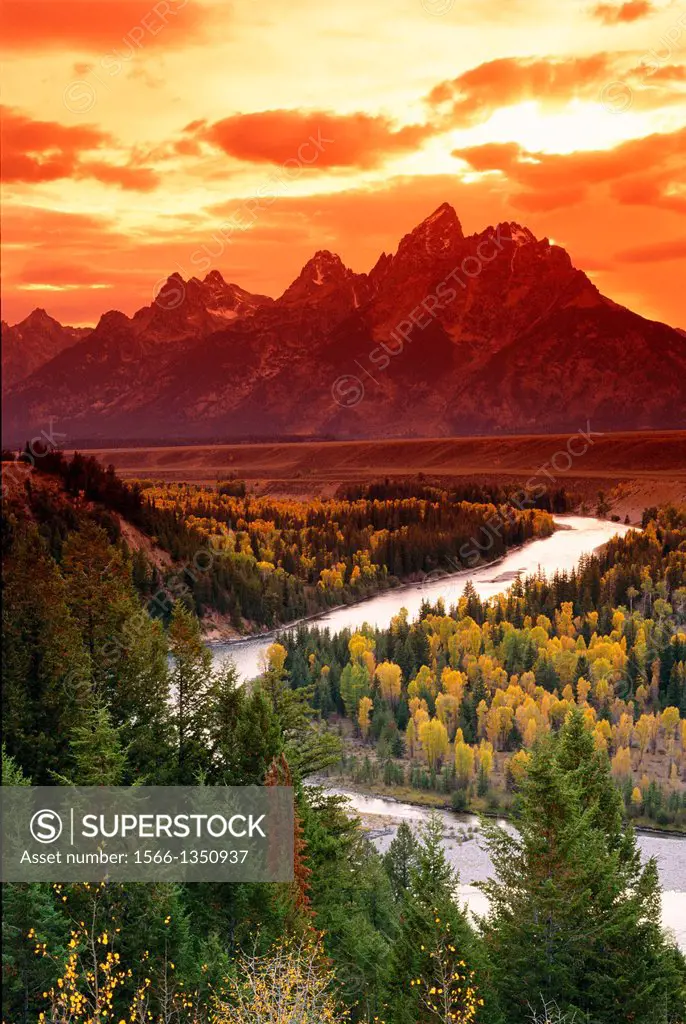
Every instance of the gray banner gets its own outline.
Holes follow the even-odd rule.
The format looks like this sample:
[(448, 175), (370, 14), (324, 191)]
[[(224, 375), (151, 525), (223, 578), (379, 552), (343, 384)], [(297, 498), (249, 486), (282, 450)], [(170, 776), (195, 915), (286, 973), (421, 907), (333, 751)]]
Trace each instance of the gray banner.
[(1, 881), (17, 882), (32, 881), (60, 882), (79, 881), (150, 881), (285, 882), (293, 879), (294, 803), (292, 787), (4, 787), (0, 789), (0, 821), (2, 852)]

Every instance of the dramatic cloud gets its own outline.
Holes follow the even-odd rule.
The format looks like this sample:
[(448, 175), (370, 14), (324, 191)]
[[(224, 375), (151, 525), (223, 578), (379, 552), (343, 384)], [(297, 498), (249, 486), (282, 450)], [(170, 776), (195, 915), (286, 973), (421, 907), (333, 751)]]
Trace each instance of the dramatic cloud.
[(4, 181), (19, 181), (36, 182), (53, 180), (71, 175), (82, 153), (98, 149), (109, 141), (109, 135), (95, 126), (65, 126), (55, 122), (34, 120), (12, 109), (0, 108), (3, 151), (2, 176)]
[(118, 244), (118, 237), (115, 232), (114, 221), (109, 217), (80, 213), (65, 212), (37, 206), (20, 205), (7, 207), (3, 215), (3, 241), (15, 247), (44, 247), (51, 251), (58, 245), (63, 251), (75, 247), (91, 245), (97, 240), (113, 237), (113, 244)]
[(444, 127), (465, 127), (486, 121), (497, 109), (535, 100), (544, 110), (556, 111), (576, 101), (599, 103), (610, 113), (620, 113), (630, 108), (650, 110), (686, 101), (682, 83), (686, 82), (686, 66), (678, 63), (665, 64), (651, 51), (645, 51), (645, 59), (636, 66), (636, 53), (602, 53), (580, 58), (504, 58), (476, 66), (452, 80), (443, 82), (433, 88), (427, 99), (434, 120), (439, 119)]
[(503, 58), (482, 64), (465, 72), (453, 80), (442, 82), (433, 89), (428, 97), (429, 105), (438, 110), (456, 125), (486, 120), (495, 109), (533, 99), (549, 104), (597, 95), (599, 85), (616, 77), (609, 54), (601, 53), (587, 57), (562, 59), (542, 58)]
[(599, 3), (591, 11), (592, 15), (607, 25), (633, 22), (650, 15), (654, 13), (655, 9), (653, 3), (648, 0), (630, 0), (621, 4)]
[(2, 0), (2, 48), (31, 51), (68, 49), (88, 51), (104, 50), (129, 54), (144, 47), (160, 45), (166, 47), (181, 46), (200, 39), (212, 9), (192, 0), (59, 0)]
[(679, 131), (628, 141), (610, 150), (579, 152), (568, 154), (531, 153), (514, 143), (482, 145), (454, 151), (453, 155), (464, 160), (477, 172), (498, 171), (507, 177), (508, 183), (521, 186), (523, 191), (514, 195), (513, 202), (523, 209), (550, 209), (582, 201), (593, 185), (606, 184), (612, 196), (620, 203), (629, 205), (652, 204), (679, 212), (686, 212), (686, 180), (682, 155), (686, 144), (686, 128)]
[[(303, 0), (285, 12), (276, 0), (0, 0), (0, 49), (4, 49), (4, 122), (3, 313), (16, 321), (39, 304), (67, 323), (93, 322), (108, 305), (131, 312), (150, 301), (153, 284), (175, 270), (187, 277), (199, 271), (189, 257), (207, 248), (224, 276), (254, 291), (279, 295), (315, 250), (327, 247), (362, 272), (444, 200), (453, 203), (467, 234), (504, 220), (517, 220), (564, 246), (604, 293), (638, 311), (671, 322), (683, 323), (683, 259), (621, 260), (614, 255), (638, 249), (670, 252), (686, 211), (686, 189), (680, 155), (686, 106), (685, 28), (679, 3), (639, 4), (605, 0), (606, 14), (589, 15), (602, 1), (509, 0), (504, 28), (502, 0), (463, 0), (442, 17), (431, 17), (421, 2), (351, 0), (346, 6)], [(605, 51), (588, 53), (599, 35)], [(229, 239), (214, 241), (227, 224)]]
[(429, 125), (415, 125), (397, 128), (387, 118), (360, 113), (340, 115), (327, 111), (271, 110), (247, 114), (238, 114), (210, 124), (195, 122), (186, 127), (188, 132), (213, 144), (231, 156), (241, 160), (263, 163), (309, 166), (319, 169), (345, 167), (369, 168), (380, 165), (388, 156), (416, 149), (433, 130)]
[(64, 125), (57, 122), (35, 120), (14, 109), (0, 108), (2, 123), (1, 131), (3, 148), (2, 180), (7, 182), (34, 184), (68, 178), (76, 179), (93, 178), (105, 184), (112, 184), (131, 190), (148, 191), (154, 188), (159, 180), (157, 174), (149, 168), (134, 165), (131, 160), (122, 166), (88, 155), (113, 145), (114, 141), (110, 135), (93, 125)]

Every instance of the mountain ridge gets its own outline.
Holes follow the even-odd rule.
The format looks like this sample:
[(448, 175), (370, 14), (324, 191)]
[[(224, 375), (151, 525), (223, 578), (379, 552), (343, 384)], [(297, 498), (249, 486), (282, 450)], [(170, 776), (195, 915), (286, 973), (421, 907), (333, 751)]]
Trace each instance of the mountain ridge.
[(611, 429), (675, 428), (683, 424), (686, 396), (686, 340), (682, 331), (648, 320), (602, 295), (564, 249), (511, 220), (465, 237), (456, 211), (446, 202), (401, 238), (395, 253), (383, 253), (368, 273), (356, 273), (331, 251), (320, 248), (278, 298), (251, 293), (211, 270), (203, 280), (171, 274), (151, 304), (128, 317), (114, 310), (103, 314), (95, 328), (8, 389), (4, 434), (15, 439), (52, 414), (72, 436), (143, 438), (165, 434), (192, 439), (265, 435), (356, 437), (426, 436), (566, 429), (593, 415)]

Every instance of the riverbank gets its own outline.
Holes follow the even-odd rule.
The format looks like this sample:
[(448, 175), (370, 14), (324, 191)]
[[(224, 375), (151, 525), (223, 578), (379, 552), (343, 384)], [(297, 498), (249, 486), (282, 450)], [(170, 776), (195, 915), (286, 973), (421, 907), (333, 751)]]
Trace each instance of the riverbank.
[[(382, 783), (359, 784), (347, 779), (325, 776), (309, 778), (308, 782), (314, 785), (321, 785), (324, 789), (345, 790), (362, 797), (379, 799), (392, 804), (414, 807), (426, 811), (437, 810), (447, 812), (455, 816), (457, 820), (466, 815), (478, 818), (513, 820), (511, 808), (515, 796), (497, 790), (495, 796), (506, 799), (503, 803), (500, 799), (497, 808), (488, 806), (488, 799), (477, 797), (467, 803), (463, 810), (458, 811), (453, 808), (451, 801), (446, 795), (432, 791), (421, 791), (408, 786), (395, 786), (389, 787)], [(645, 835), (668, 836), (686, 839), (686, 832), (672, 825), (660, 826), (646, 818), (639, 817), (630, 819), (637, 833)]]
[[(466, 580), (475, 573), (496, 567), (501, 564), (510, 556), (518, 552), (522, 552), (533, 543), (548, 538), (532, 537), (523, 544), (512, 547), (496, 559), (478, 564), (472, 567), (450, 572), (438, 569), (419, 577), (414, 576), (398, 580), (394, 577), (390, 577), (387, 586), (380, 586), (373, 592), (356, 599), (340, 602), (306, 616), (291, 620), (267, 630), (257, 628), (254, 632), (240, 634), (230, 624), (230, 618), (211, 613), (201, 623), (207, 646), (230, 643), (237, 646), (242, 642), (248, 642), (256, 640), (275, 640), (281, 635), (308, 623), (314, 623), (341, 609), (356, 608), (387, 594), (401, 594), (440, 580), (451, 586), (459, 579)], [(225, 619), (234, 635), (224, 637), (220, 636), (213, 637), (213, 633), (221, 628), (220, 622)], [(553, 536), (556, 531), (572, 529), (567, 525), (554, 520), (553, 532), (547, 536)], [(501, 581), (506, 584), (513, 581), (509, 579)]]
[[(386, 797), (366, 795), (349, 786), (325, 786), (336, 794), (347, 797), (350, 802), (350, 811), (359, 817), (371, 842), (382, 855), (387, 851), (401, 822), (406, 822), (414, 829), (426, 821), (431, 810), (437, 810), (444, 822), (444, 849), (448, 860), (459, 877), (458, 894), (473, 915), (485, 915), (488, 910), (488, 902), (477, 885), (493, 876), (493, 867), (480, 818), (474, 815), (457, 813), (440, 808), (430, 808)], [(640, 829), (637, 840), (642, 859), (654, 858), (662, 889), (662, 918), (664, 926), (669, 929), (682, 949), (686, 950), (686, 836)], [(496, 818), (509, 828), (514, 828), (501, 814)]]
[(505, 591), (517, 575), (525, 577), (542, 571), (551, 576), (558, 572), (569, 572), (576, 568), (581, 557), (590, 554), (617, 534), (623, 535), (632, 528), (628, 525), (582, 516), (558, 515), (554, 517), (555, 531), (547, 537), (535, 539), (510, 550), (500, 558), (478, 568), (462, 570), (456, 573), (430, 574), (420, 583), (406, 583), (360, 602), (323, 611), (306, 620), (300, 620), (261, 633), (230, 640), (214, 640), (208, 644), (217, 665), (229, 656), (234, 661), (240, 678), (250, 680), (260, 673), (260, 658), (275, 639), (305, 622), (329, 629), (331, 633), (359, 629), (366, 623), (373, 627), (386, 628), (404, 606), (410, 619), (418, 617), (423, 602), (435, 603), (440, 597), (448, 607), (457, 603), (469, 578), (482, 601)]

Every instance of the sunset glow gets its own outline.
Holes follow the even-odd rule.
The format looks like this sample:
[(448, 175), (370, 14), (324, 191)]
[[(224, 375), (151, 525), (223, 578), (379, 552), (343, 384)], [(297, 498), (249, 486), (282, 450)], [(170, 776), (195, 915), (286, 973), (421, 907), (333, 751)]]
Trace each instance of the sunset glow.
[(316, 249), (331, 248), (355, 271), (368, 271), (382, 252), (445, 200), (455, 208), (467, 234), (506, 219), (525, 224), (539, 237), (553, 235), (604, 294), (648, 317), (685, 327), (682, 284), (686, 259), (686, 9), (670, 2), (582, 5), (570, 0), (512, 0), (505, 23), (494, 0), (352, 0), (346, 4), (267, 0), (61, 0), (1, 0), (5, 80), (3, 118), (4, 318), (12, 324), (40, 305), (63, 323), (90, 324), (111, 306), (129, 313), (150, 302), (156, 285), (176, 270), (188, 279), (210, 260), (226, 279), (253, 291), (278, 296)]

